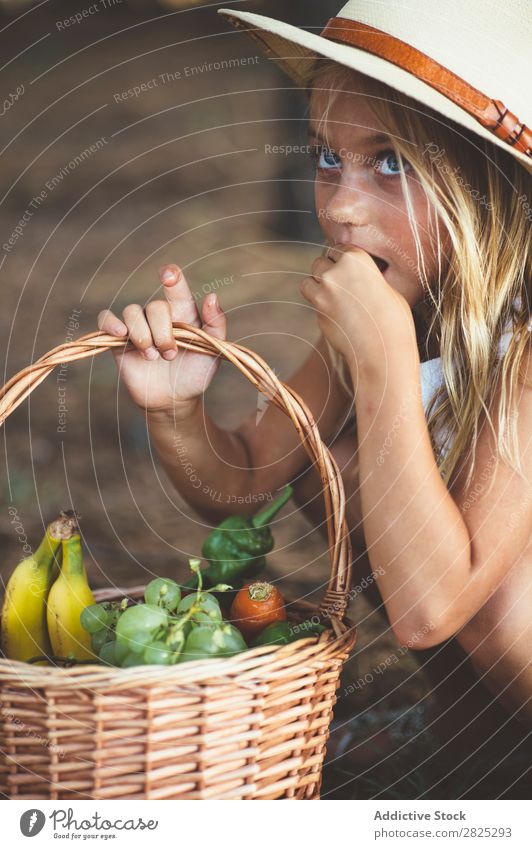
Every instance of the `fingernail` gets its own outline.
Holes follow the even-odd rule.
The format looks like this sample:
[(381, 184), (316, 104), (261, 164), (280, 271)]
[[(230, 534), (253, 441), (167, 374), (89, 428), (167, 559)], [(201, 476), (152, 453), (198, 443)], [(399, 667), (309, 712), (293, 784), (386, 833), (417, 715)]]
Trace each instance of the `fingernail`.
[(175, 271), (167, 269), (162, 272), (161, 276), (161, 280), (163, 283), (172, 281), (173, 283), (179, 279), (179, 275)]
[(144, 355), (148, 360), (154, 360), (158, 358), (159, 354), (156, 348), (152, 346), (145, 350)]
[(178, 351), (174, 350), (168, 350), (163, 352), (162, 356), (167, 360), (173, 360), (176, 356)]
[(218, 306), (218, 299), (216, 293), (214, 293), (209, 295), (209, 306)]

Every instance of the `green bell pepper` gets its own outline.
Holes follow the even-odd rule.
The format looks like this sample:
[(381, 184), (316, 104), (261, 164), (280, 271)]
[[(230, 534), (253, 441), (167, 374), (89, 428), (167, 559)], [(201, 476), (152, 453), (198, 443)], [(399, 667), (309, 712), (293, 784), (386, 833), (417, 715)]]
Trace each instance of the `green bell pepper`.
[[(276, 514), (289, 499), (293, 493), (292, 487), (288, 484), (278, 498), (253, 517), (232, 516), (227, 518), (207, 536), (202, 547), (202, 555), (209, 562), (209, 566), (202, 571), (204, 586), (211, 587), (220, 583), (229, 583), (234, 586), (241, 581), (254, 577), (262, 571), (265, 565), (265, 555), (271, 551), (274, 543), (269, 524)], [(198, 580), (195, 573), (183, 586), (196, 589)]]
[(308, 621), (298, 624), (285, 620), (283, 621), (275, 622), (265, 628), (252, 643), (252, 647), (274, 644), (283, 645), (311, 636), (316, 636), (325, 630), (325, 626), (319, 623), (315, 623)]

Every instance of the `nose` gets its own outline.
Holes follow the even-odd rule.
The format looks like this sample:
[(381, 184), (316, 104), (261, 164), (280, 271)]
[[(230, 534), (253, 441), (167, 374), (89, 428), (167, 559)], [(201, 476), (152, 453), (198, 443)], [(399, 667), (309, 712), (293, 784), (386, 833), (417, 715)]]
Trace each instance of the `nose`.
[(354, 176), (348, 177), (344, 172), (327, 199), (325, 207), (325, 217), (332, 222), (349, 227), (360, 227), (368, 224), (369, 218), (369, 211), (372, 199), (367, 189)]

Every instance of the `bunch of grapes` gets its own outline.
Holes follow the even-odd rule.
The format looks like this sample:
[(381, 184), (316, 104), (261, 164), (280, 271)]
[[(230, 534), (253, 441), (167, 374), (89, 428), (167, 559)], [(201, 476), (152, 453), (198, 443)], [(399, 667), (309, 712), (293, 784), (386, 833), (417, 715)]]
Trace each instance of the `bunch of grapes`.
[[(144, 602), (128, 606), (126, 601), (97, 603), (85, 608), (80, 619), (82, 626), (91, 636), (92, 649), (104, 664), (125, 668), (140, 665), (168, 665), (211, 657), (227, 657), (248, 648), (239, 630), (223, 620), (221, 609), (215, 596), (202, 590), (200, 560), (190, 560), (190, 567), (198, 576), (198, 590), (182, 599), (179, 585), (171, 579), (155, 578), (145, 587)], [(232, 589), (227, 585), (217, 585), (212, 591), (221, 592)]]

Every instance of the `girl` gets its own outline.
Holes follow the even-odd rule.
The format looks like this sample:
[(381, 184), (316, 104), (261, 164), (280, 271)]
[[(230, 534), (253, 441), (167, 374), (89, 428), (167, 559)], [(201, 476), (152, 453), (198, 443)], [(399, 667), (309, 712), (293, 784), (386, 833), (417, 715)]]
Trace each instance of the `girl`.
[[(315, 309), (322, 336), (314, 352), (288, 383), (306, 400), (342, 469), (348, 502), (348, 516), (359, 572), (372, 570), (390, 623), (400, 642), (422, 651), (445, 643), (457, 648), (511, 717), (532, 721), (530, 646), (532, 638), (532, 390), (530, 241), (529, 237), (530, 133), (511, 113), (487, 129), (467, 101), (467, 58), (460, 28), (467, 30), (469, 14), (486, 23), (486, 44), (478, 37), (475, 49), (489, 58), (491, 27), (505, 28), (504, 4), (492, 2), (487, 20), (485, 3), (439, 5), (425, 0), (429, 12), (410, 39), (398, 4), (371, 4), (355, 0), (347, 4), (320, 36), (257, 15), (221, 10), (233, 24), (246, 28), (306, 91), (309, 99), (309, 142), (316, 169), (315, 200), (327, 246), (301, 284), (301, 293)], [(323, 528), (319, 485), (292, 425), (272, 404), (257, 426), (255, 413), (234, 432), (222, 431), (203, 411), (200, 398), (218, 368), (211, 357), (177, 351), (171, 332), (171, 320), (185, 321), (225, 339), (227, 322), (215, 294), (206, 297), (199, 312), (182, 271), (174, 265), (160, 269), (165, 299), (126, 307), (122, 322), (107, 310), (99, 315), (99, 327), (108, 333), (128, 334), (138, 350), (117, 357), (122, 376), (137, 404), (146, 412), (151, 436), (169, 475), (183, 496), (208, 520), (220, 521), (222, 507), (191, 486), (175, 450), (176, 434), (203, 481), (232, 495), (268, 493), (295, 479), (298, 501)], [(453, 67), (462, 71), (458, 92)]]

